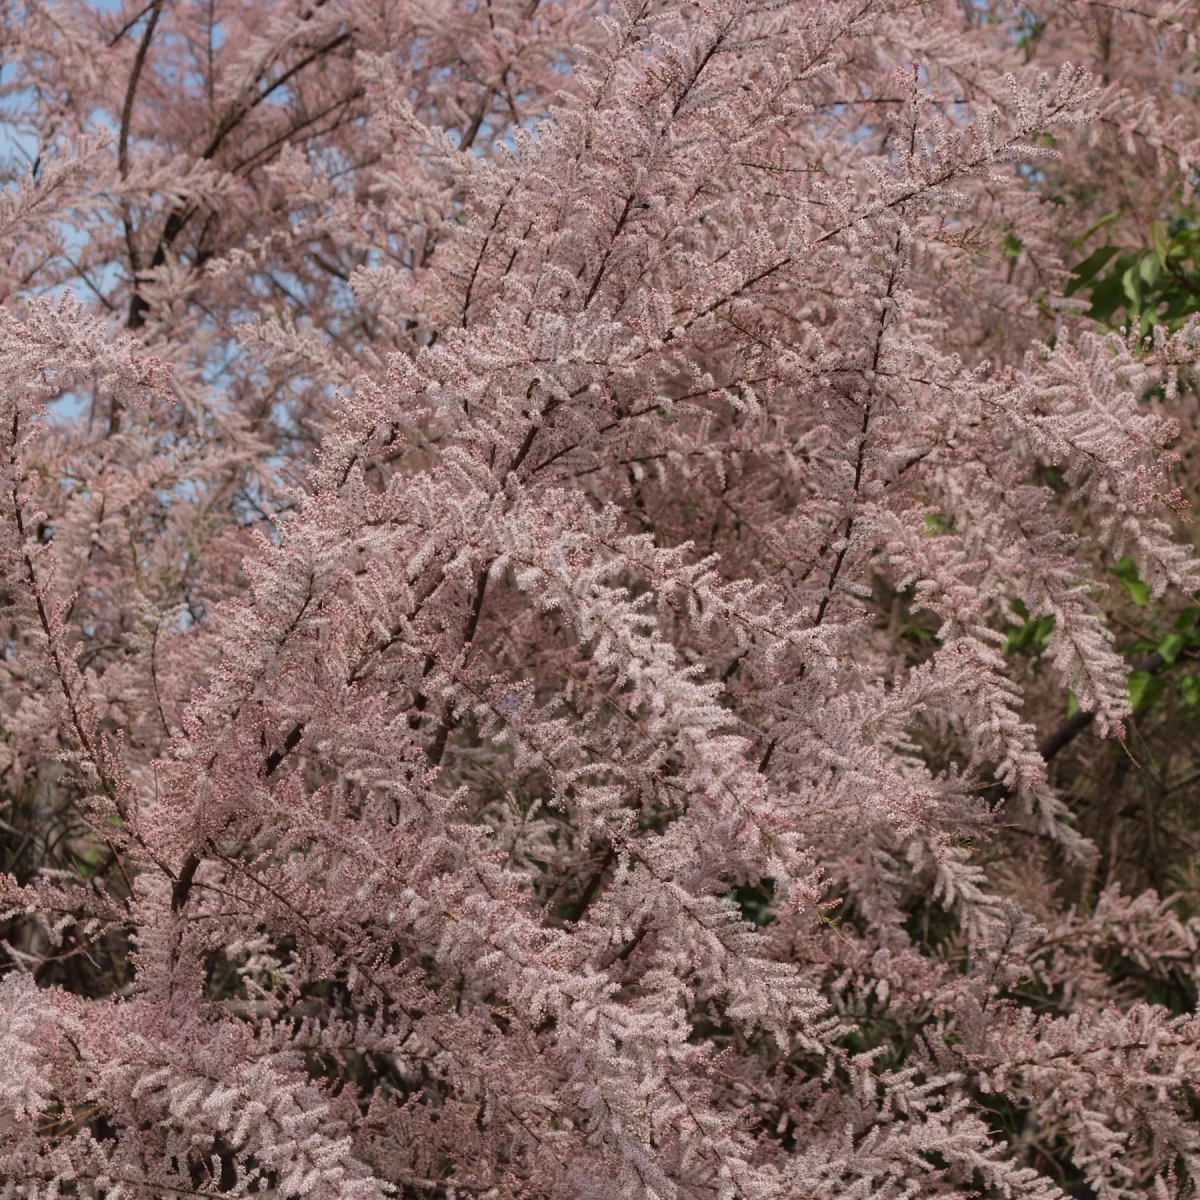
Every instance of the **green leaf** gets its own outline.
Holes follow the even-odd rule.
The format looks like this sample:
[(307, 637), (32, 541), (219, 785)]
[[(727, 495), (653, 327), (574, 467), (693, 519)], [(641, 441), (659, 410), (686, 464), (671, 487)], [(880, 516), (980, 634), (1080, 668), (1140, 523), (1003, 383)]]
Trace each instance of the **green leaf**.
[(1096, 233), (1121, 217), (1121, 209), (1111, 211), (1103, 216), (1070, 244), (1070, 249), (1075, 249), (1083, 244)]
[(1102, 246), (1092, 253), (1073, 268), (1071, 280), (1065, 290), (1064, 295), (1069, 296), (1092, 281), (1117, 252), (1117, 248), (1112, 246)]
[(934, 640), (935, 635), (932, 631), (920, 626), (913, 625), (907, 626), (901, 630), (900, 637), (908, 641), (920, 644)]
[(1157, 651), (1158, 644), (1161, 639), (1155, 638), (1140, 637), (1120, 652), (1127, 658), (1135, 657), (1139, 658)]
[(1011, 259), (1015, 259), (1019, 257), (1022, 246), (1020, 239), (1010, 233), (1003, 240), (1001, 244), (1001, 248), (1005, 257)]
[(1200, 609), (1193, 607), (1187, 607), (1179, 616), (1176, 620), (1174, 626), (1175, 630), (1181, 633), (1186, 634), (1192, 631), (1195, 627), (1198, 615), (1200, 617)]
[(101, 862), (101, 856), (98, 850), (90, 847), (84, 850), (74, 852), (74, 856), (81, 867), (81, 874), (88, 878), (92, 875)]
[(1165, 682), (1162, 678), (1145, 671), (1133, 672), (1129, 679), (1129, 692), (1131, 707), (1136, 712), (1145, 711), (1159, 698), (1165, 687)]
[[(1160, 323), (1175, 331), (1200, 310), (1200, 233), (1189, 216), (1179, 215), (1167, 222), (1152, 223), (1148, 232), (1149, 245), (1136, 252), (1112, 255), (1113, 247), (1104, 245), (1076, 266), (1065, 291), (1068, 296), (1079, 290), (1090, 290), (1092, 303), (1088, 316), (1111, 325), (1125, 325), (1144, 338)], [(1128, 310), (1124, 319), (1119, 315), (1122, 308)]]
[(1140, 580), (1136, 565), (1130, 557), (1124, 557), (1110, 571), (1118, 578), (1132, 601), (1139, 607), (1144, 607), (1150, 602), (1150, 589), (1148, 584)]
[(1200, 680), (1193, 676), (1186, 676), (1179, 680), (1178, 687), (1181, 698), (1188, 707), (1195, 708), (1200, 702)]
[(775, 894), (774, 879), (764, 878), (754, 885), (742, 884), (727, 895), (738, 903), (744, 920), (761, 927), (772, 923), (775, 919), (773, 908)]
[(1137, 264), (1129, 266), (1121, 275), (1121, 284), (1123, 296), (1127, 301), (1132, 311), (1138, 311), (1140, 307), (1140, 294), (1138, 283)]
[(1125, 588), (1133, 602), (1140, 607), (1146, 607), (1150, 599), (1150, 589), (1148, 584), (1139, 579), (1122, 581)]
[(1186, 643), (1185, 635), (1178, 633), (1170, 633), (1159, 644), (1157, 648), (1159, 654), (1167, 664), (1173, 664)]
[[(1035, 654), (1040, 653), (1048, 642), (1054, 627), (1054, 615), (1047, 615), (1034, 620), (1025, 620), (1024, 624), (1017, 626), (1009, 626), (1006, 631), (1007, 639), (1004, 650), (1006, 654), (1032, 649)], [(1018, 601), (1011, 606), (1016, 609)]]
[(1151, 227), (1151, 238), (1154, 251), (1160, 266), (1165, 267), (1171, 248), (1166, 229), (1160, 222), (1154, 222)]
[(1093, 287), (1091, 294), (1092, 304), (1087, 315), (1098, 321), (1107, 322), (1115, 311), (1125, 304), (1122, 282), (1123, 275), (1135, 260), (1133, 255), (1121, 255), (1113, 264), (1110, 272)]
[(1067, 717), (1073, 717), (1079, 710), (1079, 704), (1077, 696), (1073, 691), (1069, 691), (1067, 702)]

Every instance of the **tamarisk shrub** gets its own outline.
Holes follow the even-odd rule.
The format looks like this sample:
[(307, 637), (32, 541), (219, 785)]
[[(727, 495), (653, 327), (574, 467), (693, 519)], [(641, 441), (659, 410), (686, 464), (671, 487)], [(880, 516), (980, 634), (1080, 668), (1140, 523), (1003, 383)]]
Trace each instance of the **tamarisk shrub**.
[[(1105, 608), (1117, 560), (1167, 606), (1200, 588), (1185, 504), (1197, 325), (1141, 340), (1092, 325), (1068, 292), (1070, 244), (1116, 203), (1152, 218), (1196, 181), (1196, 6), (1071, 0), (1042, 9), (901, 0), (624, 0), (154, 0), (101, 8), (73, 0), (11, 0), (4, 12), (8, 187), (0, 204), (0, 401), (5, 972), (0, 980), (0, 1183), (4, 1197), (377, 1196), (690, 1198), (1195, 1197), (1200, 1173), (1199, 923), (1168, 900), (1087, 884), (1094, 855), (1046, 764), (1085, 725), (1119, 740), (1131, 729), (1127, 668)], [(1037, 622), (1046, 666), (1017, 678), (1005, 631)]]

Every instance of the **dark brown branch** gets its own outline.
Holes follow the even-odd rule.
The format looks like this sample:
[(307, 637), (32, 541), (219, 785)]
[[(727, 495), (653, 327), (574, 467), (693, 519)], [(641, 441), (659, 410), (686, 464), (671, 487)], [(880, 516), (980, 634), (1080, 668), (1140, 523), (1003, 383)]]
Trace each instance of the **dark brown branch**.
[(118, 166), (122, 180), (128, 175), (128, 142), (134, 102), (141, 75), (161, 10), (161, 0), (157, 0), (150, 8), (150, 16), (136, 53), (124, 99), (119, 137), (118, 154)]
[(616, 849), (611, 844), (597, 869), (589, 879), (572, 908), (571, 912), (566, 919), (571, 922), (578, 922), (588, 910), (598, 891), (604, 876), (616, 858)]
[[(193, 851), (188, 857), (174, 886), (170, 891), (170, 911), (179, 912), (187, 903), (187, 899), (192, 893), (192, 883), (196, 877), (196, 870), (200, 864), (200, 855)], [(287, 737), (283, 739), (283, 745), (269, 753), (264, 764), (263, 777), (267, 779), (274, 775), (280, 764), (300, 744), (300, 740), (304, 735), (304, 721), (298, 721), (290, 730)]]
[[(118, 147), (118, 166), (122, 181), (128, 176), (128, 143), (134, 103), (140, 78), (161, 11), (162, 0), (156, 0), (149, 10), (150, 15), (135, 57), (125, 95), (123, 104)], [(134, 300), (138, 299), (140, 260), (132, 221), (127, 202), (123, 202), (123, 225), (134, 290)], [(139, 312), (132, 301), (127, 322), (128, 328), (135, 328), (134, 319)], [(116, 423), (116, 408), (109, 423)]]
[(110, 49), (116, 45), (146, 14), (159, 6), (161, 0), (154, 0), (154, 2), (148, 5), (127, 21), (110, 39), (107, 44)]
[[(201, 861), (199, 854), (193, 851), (188, 857), (172, 889), (172, 912), (179, 912), (187, 904), (193, 884), (195, 873)], [(298, 722), (285, 737), (282, 747), (275, 749), (267, 756), (264, 766), (264, 778), (269, 778), (277, 769), (286, 757), (300, 743), (305, 727), (305, 722)]]
[(171, 907), (172, 912), (179, 913), (187, 903), (193, 884), (195, 874), (201, 860), (198, 854), (194, 852), (188, 856), (172, 889)]
[[(1051, 761), (1060, 751), (1093, 722), (1095, 716), (1095, 712), (1078, 712), (1063, 722), (1039, 743), (1039, 752), (1047, 762)], [(1166, 661), (1159, 652), (1154, 652), (1134, 665), (1134, 672), (1155, 673), (1166, 665)]]
[[(344, 31), (327, 42), (314, 49), (247, 101), (237, 104), (228, 110), (200, 155), (198, 161), (208, 161), (216, 155), (228, 137), (254, 109), (274, 92), (306, 67), (348, 42), (352, 31)], [(164, 264), (168, 253), (179, 236), (198, 210), (197, 205), (182, 205), (176, 207), (169, 213), (150, 265), (154, 269)], [(127, 327), (132, 330), (142, 328), (150, 305), (137, 289), (136, 264), (132, 264), (135, 269), (134, 291), (131, 299)], [(297, 131), (291, 128), (286, 136), (291, 136)], [(303, 123), (300, 128), (310, 124), (311, 120)]]
[[(483, 565), (479, 572), (471, 609), (461, 642), (466, 646), (473, 642), (476, 632), (483, 605), (491, 565), (490, 561)], [(439, 724), (428, 752), (429, 761), (435, 766), (439, 766), (445, 753), (448, 737), (454, 723), (449, 707), (447, 707)]]
[(471, 149), (485, 118), (493, 96), (493, 90), (490, 86), (486, 91), (482, 101), (463, 135), (460, 145), (460, 149), (465, 152)]
[(636, 193), (631, 192), (627, 197), (606, 250), (590, 287), (583, 306), (584, 311), (588, 309), (598, 290), (604, 277), (611, 256), (621, 236), (634, 205)]
[[(1081, 733), (1093, 723), (1096, 714), (1091, 711), (1079, 711), (1063, 721), (1042, 739), (1038, 746), (1039, 753), (1046, 762), (1050, 762)], [(1004, 783), (996, 783), (982, 791), (982, 798), (993, 808), (1012, 795), (1011, 790)], [(1166, 665), (1166, 660), (1157, 651), (1133, 665), (1135, 672), (1155, 673)]]
[(305, 728), (305, 722), (298, 722), (288, 733), (281, 747), (274, 750), (268, 755), (265, 765), (265, 776), (270, 777), (283, 761), (300, 742)]

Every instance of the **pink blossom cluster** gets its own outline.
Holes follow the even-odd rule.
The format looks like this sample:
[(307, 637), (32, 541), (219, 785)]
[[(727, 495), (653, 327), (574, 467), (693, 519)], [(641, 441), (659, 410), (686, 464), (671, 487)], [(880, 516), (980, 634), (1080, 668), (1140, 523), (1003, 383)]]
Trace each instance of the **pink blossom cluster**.
[[(1106, 737), (1126, 735), (1129, 670), (1103, 603), (1112, 563), (1128, 557), (1155, 598), (1200, 590), (1179, 493), (1200, 326), (1143, 340), (1097, 327), (1067, 292), (1071, 240), (1111, 208), (1151, 215), (1195, 183), (1200, 151), (1196, 0), (1066, 0), (1028, 5), (912, 0), (149, 0), (4, 0), (5, 189), (0, 195), (0, 799), (64, 830), (64, 858), (0, 878), (0, 1197), (145, 1200), (182, 1196), (890, 1200), (966, 1197), (1188, 1200), (1200, 1185), (1200, 924), (1157, 896), (1106, 888), (1081, 908), (1055, 895), (1055, 880), (1095, 854), (1047, 769), (1048, 735), (1071, 703)], [(1009, 626), (1050, 617), (1043, 672), (1023, 682), (1004, 651)], [(1146, 983), (1170, 978), (1192, 1006), (1162, 1004)]]

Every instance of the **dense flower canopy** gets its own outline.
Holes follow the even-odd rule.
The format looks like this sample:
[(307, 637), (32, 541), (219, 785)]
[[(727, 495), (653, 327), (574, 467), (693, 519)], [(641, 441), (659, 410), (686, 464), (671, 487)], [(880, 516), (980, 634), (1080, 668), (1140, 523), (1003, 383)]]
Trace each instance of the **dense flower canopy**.
[[(0, 205), (0, 440), (2, 447), (0, 750), (8, 871), (0, 880), (0, 1195), (140, 1200), (192, 1195), (911, 1200), (927, 1197), (1195, 1198), (1200, 1181), (1200, 921), (1153, 891), (1123, 892), (1047, 765), (1089, 725), (1136, 758), (1131, 710), (1180, 649), (1168, 638), (1131, 685), (1111, 590), (1178, 611), (1200, 586), (1189, 526), (1200, 324), (1147, 318), (1131, 330), (1100, 325), (1070, 268), (1118, 211), (1136, 229), (1189, 202), (1200, 162), (1200, 10), (1192, 0), (1066, 0), (1029, 6), (940, 0), (315, 0), (6, 0), (1, 81), (9, 165)], [(1037, 670), (1011, 651), (1037, 636)]]

